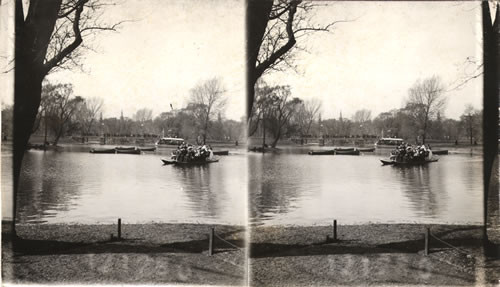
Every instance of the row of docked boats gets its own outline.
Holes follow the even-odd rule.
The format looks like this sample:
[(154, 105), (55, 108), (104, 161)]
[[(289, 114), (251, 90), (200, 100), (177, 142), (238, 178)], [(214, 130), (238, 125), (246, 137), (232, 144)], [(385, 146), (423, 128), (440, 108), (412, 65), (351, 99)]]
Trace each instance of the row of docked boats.
[(155, 151), (157, 147), (125, 147), (117, 146), (119, 147), (104, 149), (92, 149), (91, 148), (90, 153), (99, 154), (141, 154), (142, 152)]
[[(143, 152), (152, 152), (156, 151), (156, 147), (123, 147), (120, 146), (112, 148), (96, 149), (92, 148), (89, 153), (100, 154), (140, 154)], [(213, 151), (214, 156), (215, 155), (229, 155), (229, 151), (227, 150), (222, 150), (218, 151)]]
[(376, 148), (364, 148), (344, 147), (337, 147), (330, 150), (323, 150), (309, 151), (308, 155), (360, 155), (361, 152), (374, 152)]

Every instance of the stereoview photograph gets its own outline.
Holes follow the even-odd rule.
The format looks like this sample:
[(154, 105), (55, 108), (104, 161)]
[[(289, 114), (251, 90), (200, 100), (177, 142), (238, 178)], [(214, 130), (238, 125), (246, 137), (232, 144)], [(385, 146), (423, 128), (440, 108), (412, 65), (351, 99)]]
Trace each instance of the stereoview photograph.
[(355, 1), (259, 0), (0, 0), (0, 41), (2, 242), (2, 280), (3, 284), (70, 285), (308, 286), (494, 286), (500, 283), (500, 227), (498, 170), (498, 75), (500, 10), (498, 1)]
[[(487, 51), (483, 37), (491, 37), (487, 29), (494, 30), (491, 18), (498, 14), (497, 2), (410, 2), (250, 1), (249, 8), (249, 106), (249, 198), (251, 235), (250, 242), (250, 286), (258, 286), (419, 285), (473, 285), (498, 284), (500, 261), (491, 259), (491, 249), (498, 251), (498, 212), (498, 162), (491, 162), (497, 153), (483, 161), (483, 144), (487, 141), (483, 131), (483, 81), (487, 76), (483, 53)], [(486, 195), (483, 183), (483, 164), (490, 165), (492, 194), (486, 219), (482, 200)], [(498, 78), (493, 81), (493, 104), (484, 111), (496, 124), (498, 116)], [(493, 146), (497, 149), (497, 137), (493, 136)], [(498, 41), (493, 51), (498, 56)]]
[[(14, 4), (18, 4), (16, 18), (15, 100), (2, 94), (2, 181), (3, 217), (2, 272), (3, 282), (13, 283), (60, 284), (174, 284), (245, 285), (245, 244), (247, 167), (245, 153), (245, 80), (244, 3), (237, 1), (105, 1), (89, 0), (33, 1), (1, 1), (4, 14), (14, 20)], [(12, 120), (17, 124), (12, 134)]]

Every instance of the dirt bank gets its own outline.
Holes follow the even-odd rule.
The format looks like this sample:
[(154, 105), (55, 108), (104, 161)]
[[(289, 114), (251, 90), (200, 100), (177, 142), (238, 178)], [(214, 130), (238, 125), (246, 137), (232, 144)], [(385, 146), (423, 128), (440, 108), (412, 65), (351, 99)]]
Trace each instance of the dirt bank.
[[(4, 282), (27, 283), (97, 283), (108, 284), (113, 283), (156, 284), (179, 283), (188, 284), (241, 285), (245, 284), (245, 249), (236, 249), (219, 239), (215, 241), (216, 253), (212, 256), (208, 256), (208, 235), (212, 226), (196, 224), (126, 224), (122, 225), (122, 236), (124, 240), (110, 240), (110, 234), (117, 236), (117, 225), (18, 225), (17, 232), (22, 239), (13, 252), (7, 224), (2, 225), (2, 274)], [(240, 247), (244, 247), (244, 228), (239, 226), (215, 226), (216, 234), (230, 243)]]
[(481, 227), (475, 226), (430, 225), (432, 234), (459, 249), (453, 249), (431, 237), (431, 253), (427, 256), (423, 255), (425, 226), (416, 224), (371, 224), (363, 225), (338, 226), (338, 242), (326, 241), (326, 235), (332, 236), (332, 226), (287, 227), (279, 226), (253, 228), (251, 232), (250, 281), (252, 286), (292, 286), (321, 285), (325, 286), (354, 285), (362, 286), (369, 285), (468, 285), (499, 284), (500, 261), (485, 259), (482, 253), (481, 242)]

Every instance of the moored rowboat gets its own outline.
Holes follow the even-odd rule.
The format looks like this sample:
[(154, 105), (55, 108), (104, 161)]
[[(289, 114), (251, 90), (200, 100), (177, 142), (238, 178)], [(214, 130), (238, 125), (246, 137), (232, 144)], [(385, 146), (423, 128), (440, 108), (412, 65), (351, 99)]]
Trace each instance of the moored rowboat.
[(101, 154), (112, 154), (116, 153), (116, 151), (113, 147), (113, 149), (92, 149), (91, 148), (90, 153)]
[(335, 154), (338, 155), (359, 155), (360, 153), (360, 151), (356, 149), (354, 150), (335, 150)]
[(116, 153), (121, 154), (141, 154), (141, 150), (140, 149), (128, 150), (118, 150), (117, 148)]
[(374, 152), (375, 150), (375, 148), (373, 147), (371, 148), (358, 148), (359, 151), (364, 152)]
[(137, 148), (141, 151), (155, 151), (156, 149), (156, 147), (150, 147), (146, 148)]
[(344, 152), (344, 151), (346, 152), (351, 151), (355, 151), (355, 148), (351, 147), (338, 147), (334, 148), (335, 151), (339, 151)]
[(229, 151), (227, 150), (223, 151), (213, 151), (213, 155), (229, 155)]
[(125, 151), (136, 150), (136, 147), (126, 147), (118, 146), (114, 148), (118, 151), (120, 151), (118, 150)]
[(333, 155), (335, 154), (335, 150), (319, 150), (315, 151), (309, 151), (308, 155)]

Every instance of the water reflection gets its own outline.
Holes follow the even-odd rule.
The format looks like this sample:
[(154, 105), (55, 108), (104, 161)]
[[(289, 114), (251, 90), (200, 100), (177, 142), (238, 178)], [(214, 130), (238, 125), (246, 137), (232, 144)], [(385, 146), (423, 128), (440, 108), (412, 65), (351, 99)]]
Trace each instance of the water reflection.
[[(406, 196), (410, 202), (414, 210), (420, 217), (427, 218), (431, 218), (440, 214), (441, 208), (445, 207), (446, 194), (446, 190), (437, 187), (433, 187), (431, 183), (431, 172), (432, 167), (429, 165), (424, 166), (400, 167), (392, 169), (396, 172), (396, 177), (399, 176), (403, 187), (402, 189), (404, 196)], [(438, 180), (438, 186), (441, 181)], [(439, 172), (438, 170), (432, 172)]]
[(218, 163), (205, 166), (184, 167), (164, 166), (160, 162), (161, 155), (155, 154), (131, 155), (103, 154), (97, 155), (86, 152), (69, 152), (65, 150), (57, 152), (30, 151), (26, 153), (23, 163), (18, 200), (17, 220), (21, 222), (76, 223), (112, 223), (119, 217), (128, 223), (157, 222), (191, 222), (241, 224), (245, 224), (245, 197), (246, 189), (242, 189), (246, 183), (246, 161), (244, 156), (238, 155), (225, 157)]
[[(24, 192), (19, 192), (17, 216), (23, 215), (27, 218), (34, 219), (42, 217), (47, 218), (54, 217), (57, 211), (68, 211), (71, 199), (78, 198), (80, 191), (79, 184), (82, 179), (80, 173), (74, 173), (68, 176), (64, 176), (64, 170), (80, 170), (81, 168), (77, 162), (61, 162), (61, 153), (50, 151), (45, 152), (39, 151), (34, 151), (24, 158), (19, 188)], [(63, 180), (65, 184), (57, 184)]]
[(13, 164), (13, 152), (12, 145), (4, 143), (1, 146), (1, 180), (0, 182), (1, 186), (1, 190), (2, 198), (1, 196), (2, 204), (2, 219), (11, 220), (13, 217), (13, 206), (12, 202), (13, 192), (13, 176), (12, 172)]
[(381, 166), (379, 160), (381, 154), (367, 154), (360, 156), (309, 156), (301, 149), (289, 148), (276, 155), (255, 153), (249, 157), (251, 212), (251, 222), (255, 224), (303, 224), (326, 223), (335, 218), (345, 223), (382, 222), (480, 223), (482, 211), (482, 161), (481, 154), (457, 153), (441, 157), (440, 161), (424, 166), (402, 167)]

